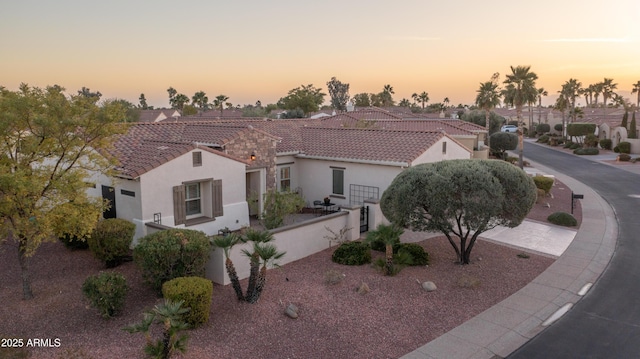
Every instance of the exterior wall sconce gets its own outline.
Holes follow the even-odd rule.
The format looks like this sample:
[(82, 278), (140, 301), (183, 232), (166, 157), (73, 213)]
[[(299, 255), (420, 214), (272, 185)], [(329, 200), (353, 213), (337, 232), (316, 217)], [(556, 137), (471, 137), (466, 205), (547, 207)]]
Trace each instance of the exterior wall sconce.
[(255, 152), (252, 152), (250, 156), (250, 160), (253, 161), (255, 161), (256, 160), (256, 156)]

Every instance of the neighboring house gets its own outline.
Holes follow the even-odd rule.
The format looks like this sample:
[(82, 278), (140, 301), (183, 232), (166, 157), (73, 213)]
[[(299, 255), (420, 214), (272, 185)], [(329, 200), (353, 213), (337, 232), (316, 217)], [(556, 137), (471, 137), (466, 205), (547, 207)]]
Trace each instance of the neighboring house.
[(254, 192), (259, 199), (267, 188), (275, 185), (275, 149), (277, 138), (249, 126), (215, 126), (211, 123), (182, 123), (166, 122), (162, 123), (132, 125), (128, 132), (117, 139), (110, 153), (120, 162), (118, 179), (114, 182), (103, 180), (99, 182), (103, 197), (111, 202), (111, 209), (104, 214), (105, 218), (110, 217), (124, 218), (137, 224), (135, 239), (146, 235), (148, 222), (167, 227), (196, 229), (212, 235), (225, 228), (235, 230), (249, 224), (249, 207), (247, 201)]
[(174, 120), (178, 119), (181, 115), (179, 111), (174, 109), (159, 109), (157, 110), (140, 110), (140, 116), (138, 122), (142, 123), (155, 122), (159, 122), (168, 119)]

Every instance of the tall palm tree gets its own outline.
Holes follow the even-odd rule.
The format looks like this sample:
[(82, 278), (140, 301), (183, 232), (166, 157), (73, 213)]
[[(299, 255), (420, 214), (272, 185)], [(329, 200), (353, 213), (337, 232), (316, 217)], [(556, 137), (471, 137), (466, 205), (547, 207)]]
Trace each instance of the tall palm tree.
[(579, 96), (582, 85), (580, 81), (575, 79), (571, 78), (565, 82), (562, 86), (562, 91), (568, 101), (571, 108), (572, 122), (576, 122), (576, 110), (575, 112), (576, 104), (576, 98)]
[(216, 96), (216, 98), (214, 100), (214, 107), (218, 108), (220, 111), (220, 116), (221, 118), (223, 114), (223, 110), (225, 103), (225, 102), (230, 98), (225, 95), (221, 95), (223, 94)]
[(208, 102), (209, 100), (204, 91), (198, 91), (193, 95), (192, 100), (192, 104), (200, 108), (201, 112), (201, 113), (208, 109), (209, 104)]
[(501, 95), (500, 90), (496, 81), (488, 81), (480, 84), (480, 88), (476, 91), (477, 95), (475, 101), (477, 106), (485, 111), (485, 126), (487, 133), (487, 147), (491, 148), (490, 147), (490, 111), (500, 104)]
[(538, 107), (538, 115), (539, 113), (538, 120), (538, 124), (542, 123), (541, 122), (541, 105), (542, 97), (544, 96), (548, 96), (548, 92), (543, 88), (539, 88), (537, 89)]
[(503, 91), (503, 94), (505, 102), (515, 107), (516, 111), (518, 124), (519, 148), (519, 164), (520, 168), (523, 168), (523, 133), (522, 110), (524, 104), (531, 101), (531, 97), (535, 95), (535, 81), (538, 77), (535, 73), (530, 71), (530, 66), (518, 66), (516, 67), (510, 66), (511, 73), (506, 75), (506, 80), (503, 82), (507, 85)]
[(613, 97), (615, 93), (614, 90), (617, 89), (617, 84), (613, 83), (613, 79), (608, 78), (604, 78), (604, 80), (602, 83), (603, 106), (603, 120), (605, 116), (606, 118), (606, 113), (607, 99)]
[(565, 112), (566, 110), (569, 106), (569, 102), (561, 91), (559, 91), (560, 94), (555, 103), (554, 106), (555, 109), (561, 111), (562, 115), (562, 136), (566, 138), (566, 131), (565, 133), (566, 125)]
[(390, 225), (381, 224), (373, 231), (368, 232), (366, 239), (367, 242), (372, 243), (370, 242), (380, 241), (385, 244), (385, 267), (384, 269), (385, 275), (390, 275), (394, 274), (393, 253), (393, 244), (398, 243), (400, 237), (404, 231), (402, 228), (392, 224)]
[(385, 84), (383, 88), (383, 92), (390, 94), (395, 94), (395, 93), (392, 86), (389, 84)]
[(598, 99), (599, 95), (603, 92), (603, 83), (597, 83), (592, 85), (593, 86), (593, 90), (594, 100), (592, 103), (593, 108), (594, 107), (597, 107), (598, 103)]
[(245, 299), (235, 267), (230, 257), (230, 252), (233, 246), (241, 242), (241, 237), (234, 233), (232, 233), (226, 236), (218, 236), (214, 238), (213, 242), (214, 246), (220, 248), (224, 251), (225, 259), (225, 267), (227, 272), (233, 288), (236, 294), (238, 300), (244, 301)]
[(416, 102), (418, 97), (418, 94), (417, 93), (413, 93), (411, 96), (415, 105)]
[(426, 103), (429, 101), (429, 96), (427, 92), (425, 91), (424, 91), (418, 95), (418, 102), (422, 104), (422, 108), (424, 111)]
[(633, 95), (633, 93), (637, 93), (637, 99), (636, 108), (640, 108), (640, 80), (633, 84), (633, 88), (631, 92)]
[(448, 97), (445, 97), (443, 101), (445, 107), (448, 107), (448, 105), (450, 101)]

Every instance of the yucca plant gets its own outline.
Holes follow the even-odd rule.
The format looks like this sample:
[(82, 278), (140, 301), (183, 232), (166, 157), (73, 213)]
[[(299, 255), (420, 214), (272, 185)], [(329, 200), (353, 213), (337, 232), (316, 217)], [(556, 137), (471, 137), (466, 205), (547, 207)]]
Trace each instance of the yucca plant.
[(284, 256), (287, 252), (281, 252), (277, 250), (276, 246), (270, 243), (258, 243), (254, 243), (252, 258), (253, 261), (253, 254), (257, 254), (260, 261), (262, 261), (262, 265), (257, 275), (255, 287), (253, 292), (247, 292), (247, 300), (249, 303), (253, 303), (257, 302), (263, 290), (266, 283), (266, 279), (267, 267), (270, 266), (276, 267), (279, 265), (275, 262)]
[[(165, 300), (162, 304), (157, 305), (150, 311), (144, 313), (142, 322), (123, 328), (123, 330), (133, 333), (141, 332), (145, 334), (146, 342), (144, 350), (148, 357), (156, 359), (168, 359), (177, 351), (186, 353), (188, 336), (179, 332), (188, 329), (188, 324), (183, 321), (182, 315), (190, 310), (187, 308), (182, 308), (183, 301), (173, 302), (169, 300)], [(153, 341), (150, 333), (151, 325), (155, 323), (161, 324), (163, 327), (162, 338), (155, 341)]]

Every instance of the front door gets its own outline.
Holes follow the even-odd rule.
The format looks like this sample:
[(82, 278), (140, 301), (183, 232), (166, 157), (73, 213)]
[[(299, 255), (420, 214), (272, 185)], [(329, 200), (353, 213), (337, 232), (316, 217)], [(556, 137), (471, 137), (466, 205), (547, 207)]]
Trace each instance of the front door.
[(103, 212), (103, 218), (107, 219), (110, 218), (116, 218), (116, 211), (115, 192), (115, 188), (113, 187), (102, 185), (102, 198), (109, 201), (109, 208)]

